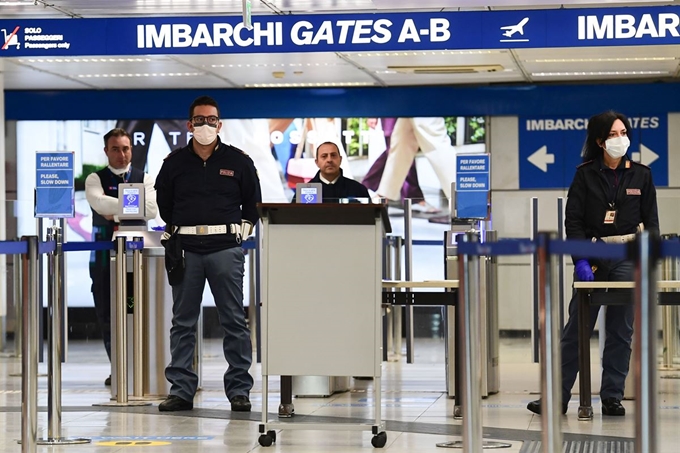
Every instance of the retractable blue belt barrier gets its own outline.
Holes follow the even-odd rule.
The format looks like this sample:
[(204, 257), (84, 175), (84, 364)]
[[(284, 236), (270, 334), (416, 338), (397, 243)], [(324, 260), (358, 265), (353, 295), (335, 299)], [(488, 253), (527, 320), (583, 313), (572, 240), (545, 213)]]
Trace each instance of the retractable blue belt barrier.
[(591, 240), (577, 239), (563, 241), (557, 240), (550, 241), (548, 245), (548, 250), (550, 254), (567, 255), (576, 256), (580, 258), (594, 258), (617, 259), (625, 259), (628, 255), (628, 244), (617, 244), (605, 243), (601, 241), (593, 242)]
[(668, 240), (662, 241), (660, 255), (663, 258), (672, 257), (676, 258), (680, 257), (680, 241), (677, 239)]
[(459, 254), (472, 255), (496, 256), (503, 255), (519, 255), (535, 253), (537, 247), (535, 242), (529, 239), (502, 239), (495, 242), (476, 243), (478, 242), (459, 242), (457, 245)]
[(28, 251), (28, 247), (26, 241), (0, 241), (0, 255), (21, 254), (26, 254)]

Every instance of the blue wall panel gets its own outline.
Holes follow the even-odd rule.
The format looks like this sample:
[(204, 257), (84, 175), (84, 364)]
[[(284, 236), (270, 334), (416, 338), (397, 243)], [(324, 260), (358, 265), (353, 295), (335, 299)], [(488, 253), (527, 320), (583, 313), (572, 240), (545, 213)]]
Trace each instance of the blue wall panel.
[(189, 104), (198, 96), (206, 93), (216, 98), (220, 105), (222, 118), (241, 118), (391, 116), (504, 115), (531, 116), (558, 116), (581, 115), (585, 112), (595, 113), (608, 109), (620, 110), (629, 116), (657, 115), (661, 113), (680, 110), (680, 85), (673, 83), (651, 84), (575, 85), (523, 85), (474, 87), (446, 86), (376, 88), (176, 90), (111, 90), (5, 91), (5, 116), (7, 120), (168, 119), (186, 118)]

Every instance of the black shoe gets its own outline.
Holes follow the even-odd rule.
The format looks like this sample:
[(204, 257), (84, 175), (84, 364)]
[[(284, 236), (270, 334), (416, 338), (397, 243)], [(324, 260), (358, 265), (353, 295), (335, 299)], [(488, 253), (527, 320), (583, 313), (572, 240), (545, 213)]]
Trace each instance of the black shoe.
[(104, 383), (106, 387), (107, 386), (111, 386), (111, 374), (110, 376), (106, 378)]
[(185, 400), (178, 396), (174, 395), (169, 395), (166, 400), (159, 404), (159, 411), (163, 412), (168, 411), (168, 412), (193, 410), (193, 402)]
[(626, 411), (620, 400), (614, 397), (602, 399), (602, 414), (610, 416), (624, 416)]
[[(532, 401), (527, 404), (527, 409), (532, 412), (539, 415), (541, 414), (541, 400), (534, 400), (536, 401)], [(564, 416), (567, 412), (568, 408), (568, 403), (563, 403), (562, 408), (562, 413)]]
[(281, 418), (290, 418), (294, 416), (294, 405), (291, 403), (281, 403), (278, 408), (278, 417)]
[(249, 400), (248, 396), (243, 395), (239, 395), (234, 397), (230, 400), (231, 404), (231, 411), (236, 412), (251, 412), (251, 404)]

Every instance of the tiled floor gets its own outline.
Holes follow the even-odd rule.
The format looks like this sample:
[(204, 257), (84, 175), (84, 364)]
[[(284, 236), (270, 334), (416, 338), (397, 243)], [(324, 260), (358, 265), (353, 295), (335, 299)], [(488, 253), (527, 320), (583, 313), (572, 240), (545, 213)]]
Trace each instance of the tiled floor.
[[(341, 453), (371, 450), (371, 434), (367, 432), (302, 430), (277, 430), (277, 443), (266, 449), (257, 443), (262, 397), (259, 365), (251, 370), (257, 381), (251, 396), (254, 411), (249, 414), (232, 414), (220, 385), (225, 365), (220, 353), (218, 341), (208, 341), (204, 349), (203, 390), (196, 395), (194, 412), (174, 414), (160, 414), (155, 406), (128, 409), (95, 407), (91, 404), (108, 401), (111, 396), (102, 383), (109, 371), (100, 342), (71, 342), (68, 363), (63, 366), (63, 392), (62, 437), (90, 437), (93, 443), (79, 446), (38, 447), (38, 451), (63, 452), (124, 452), (137, 450), (168, 452), (322, 452)], [(460, 440), (461, 422), (452, 419), (453, 401), (445, 396), (443, 344), (441, 340), (417, 340), (416, 345), (416, 364), (406, 364), (404, 360), (384, 363), (382, 407), (387, 433), (386, 450), (393, 452), (441, 452), (436, 443)], [(520, 452), (523, 441), (540, 440), (541, 419), (525, 410), (526, 402), (536, 398), (539, 387), (539, 366), (530, 362), (530, 348), (528, 340), (501, 340), (501, 392), (483, 401), (484, 438), (506, 441), (512, 445), (505, 452)], [(295, 398), (296, 422), (357, 423), (370, 421), (374, 398), (372, 382), (352, 380), (353, 390), (326, 398)], [(0, 453), (22, 451), (16, 441), (21, 435), (21, 395), (20, 360), (5, 355), (0, 358)], [(572, 399), (568, 415), (562, 418), (562, 429), (569, 440), (610, 440), (635, 437), (635, 405), (633, 401), (624, 402), (629, 414), (623, 418), (601, 417), (597, 395), (593, 397), (595, 416), (591, 422), (581, 422), (576, 419), (577, 396)], [(659, 373), (659, 417), (658, 424), (660, 452), (677, 453), (680, 439), (680, 371)], [(39, 377), (39, 437), (47, 436), (47, 402), (46, 377)], [(270, 378), (270, 413), (278, 406), (278, 381)], [(598, 373), (594, 372), (593, 389), (599, 388)], [(598, 357), (595, 341), (592, 356)], [(277, 420), (272, 412), (270, 419)]]

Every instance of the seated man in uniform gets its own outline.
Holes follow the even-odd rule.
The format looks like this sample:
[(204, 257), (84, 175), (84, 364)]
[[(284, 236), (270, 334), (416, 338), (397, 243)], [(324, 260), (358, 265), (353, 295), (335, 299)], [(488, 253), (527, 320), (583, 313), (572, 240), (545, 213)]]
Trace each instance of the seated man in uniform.
[[(357, 181), (344, 177), (340, 165), (342, 160), (338, 146), (332, 142), (323, 142), (317, 149), (315, 161), (319, 170), (310, 183), (322, 183), (322, 198), (324, 203), (332, 203), (343, 198), (370, 198), (367, 188)], [(294, 413), (294, 407), (292, 403), (292, 376), (281, 376), (281, 401), (278, 412), (279, 417), (292, 417)], [(292, 201), (295, 202), (295, 194)]]
[[(343, 172), (340, 167), (342, 160), (338, 146), (332, 142), (324, 142), (318, 146), (315, 159), (316, 164), (319, 170), (310, 183), (321, 183), (323, 202), (337, 202), (338, 199), (345, 198), (369, 198), (368, 189), (359, 182), (343, 176)], [(292, 200), (295, 203), (295, 194)]]

